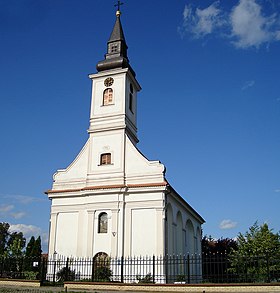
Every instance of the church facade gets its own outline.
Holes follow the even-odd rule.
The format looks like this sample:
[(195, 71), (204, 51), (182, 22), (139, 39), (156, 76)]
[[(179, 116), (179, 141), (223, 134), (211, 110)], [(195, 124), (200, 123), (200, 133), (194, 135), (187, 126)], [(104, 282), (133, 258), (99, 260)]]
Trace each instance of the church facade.
[(137, 94), (141, 89), (127, 56), (127, 47), (120, 19), (121, 14), (118, 9), (114, 27), (107, 45), (107, 52), (104, 60), (97, 63), (97, 73), (88, 75), (92, 82), (92, 91), (89, 133), (88, 139), (80, 152), (71, 164), (65, 169), (59, 170), (54, 174), (52, 189), (46, 192), (51, 202), (50, 230), (49, 241), (49, 255), (57, 254), (66, 256), (87, 257), (93, 257), (101, 253), (114, 257), (125, 256), (160, 256), (178, 254), (201, 254), (201, 226), (204, 222), (203, 218), (170, 186), (165, 177), (165, 166), (158, 161), (150, 161), (137, 149)]

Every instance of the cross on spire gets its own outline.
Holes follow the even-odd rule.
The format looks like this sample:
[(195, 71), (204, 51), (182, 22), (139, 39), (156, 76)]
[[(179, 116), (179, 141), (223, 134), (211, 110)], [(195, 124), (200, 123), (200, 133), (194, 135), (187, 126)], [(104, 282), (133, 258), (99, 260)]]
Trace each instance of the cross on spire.
[(120, 6), (124, 4), (125, 3), (123, 3), (119, 0), (118, 1), (118, 3), (114, 5), (114, 6), (118, 8), (117, 10), (120, 11)]

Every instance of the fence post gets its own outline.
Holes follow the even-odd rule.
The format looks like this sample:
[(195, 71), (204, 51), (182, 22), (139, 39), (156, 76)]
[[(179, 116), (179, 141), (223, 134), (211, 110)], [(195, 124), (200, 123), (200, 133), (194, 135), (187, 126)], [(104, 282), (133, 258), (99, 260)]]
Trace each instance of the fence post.
[(41, 286), (45, 280), (44, 281), (45, 277), (44, 279), (45, 273), (45, 258), (43, 257), (41, 257), (41, 266), (40, 271), (41, 277), (40, 275), (40, 280)]
[(267, 282), (270, 283), (270, 272), (269, 259), (268, 255), (266, 255), (266, 259), (267, 269)]
[(55, 284), (56, 278), (55, 279), (56, 273), (56, 258), (54, 259), (54, 263), (53, 276), (53, 284)]
[(153, 265), (152, 263), (153, 269), (153, 277), (152, 280), (154, 284), (155, 282), (155, 255), (153, 255)]
[(68, 281), (69, 273), (69, 259), (67, 256), (66, 265), (65, 280), (66, 281)]
[(4, 266), (4, 260), (3, 259), (5, 258), (1, 257), (0, 256), (1, 263), (0, 276), (1, 278), (3, 276)]
[(169, 280), (168, 277), (168, 271), (169, 273), (168, 266), (168, 255), (164, 255), (163, 258), (163, 263), (165, 275), (166, 282), (167, 284)]
[(187, 258), (187, 265), (188, 271), (187, 272), (188, 284), (190, 284), (190, 256), (188, 253)]
[(245, 282), (249, 281), (248, 280), (247, 269), (247, 257), (244, 257), (245, 261)]
[(91, 276), (92, 274), (91, 281), (94, 282), (94, 270), (95, 270), (94, 266), (95, 262), (94, 261), (94, 256), (92, 259), (92, 272)]
[(124, 258), (122, 255), (121, 260), (121, 283), (125, 282), (124, 281)]

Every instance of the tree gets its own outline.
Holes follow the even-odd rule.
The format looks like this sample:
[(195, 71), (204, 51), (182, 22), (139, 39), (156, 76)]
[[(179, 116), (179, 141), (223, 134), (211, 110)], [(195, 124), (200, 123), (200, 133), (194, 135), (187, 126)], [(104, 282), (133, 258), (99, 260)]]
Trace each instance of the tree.
[(41, 243), (41, 238), (39, 235), (38, 237), (35, 241), (33, 250), (32, 251), (33, 256), (36, 257), (41, 257), (42, 252)]
[(10, 226), (9, 224), (5, 222), (1, 222), (0, 225), (0, 257), (5, 255), (6, 248), (7, 243), (9, 235), (8, 229), (9, 231)]
[(9, 233), (9, 237), (7, 242), (6, 255), (15, 257), (19, 257), (23, 255), (23, 249), (25, 246), (26, 240), (22, 232), (11, 232), (13, 233)]
[(35, 238), (36, 237), (32, 236), (29, 241), (26, 247), (25, 256), (28, 257), (32, 257), (33, 255), (33, 250), (35, 243)]
[(28, 257), (36, 257), (36, 258), (40, 257), (42, 252), (41, 245), (41, 240), (40, 235), (35, 241), (35, 238), (36, 237), (32, 236), (29, 241), (26, 247), (25, 256)]
[(214, 239), (210, 236), (208, 237), (207, 235), (203, 237), (202, 242), (202, 250), (203, 254), (229, 254), (233, 249), (236, 250), (237, 248), (237, 244), (236, 240), (229, 238), (224, 238)]
[[(41, 240), (40, 235), (35, 241), (35, 237), (33, 236), (32, 236), (29, 241), (26, 247), (25, 254), (24, 266), (24, 270), (30, 274), (33, 272), (37, 272), (38, 273), (39, 264), (41, 257), (42, 250), (41, 249)], [(35, 275), (36, 277), (38, 276), (36, 275)]]
[(239, 233), (237, 240), (237, 250), (231, 252), (232, 271), (242, 278), (238, 281), (261, 281), (280, 280), (280, 237), (279, 233), (273, 233), (273, 230), (269, 228), (266, 223), (259, 226), (256, 221), (245, 234)]
[(22, 232), (9, 232), (10, 224), (3, 222), (0, 225), (0, 258), (4, 258), (1, 261), (1, 270), (8, 276), (14, 278), (23, 277), (29, 279), (34, 279), (38, 278), (39, 274), (39, 262), (40, 264), (42, 250), (41, 249), (41, 240), (40, 236), (35, 240), (33, 235), (27, 245), (25, 252), (24, 249), (26, 240)]
[(234, 239), (228, 238), (213, 239), (211, 236), (204, 236), (202, 240), (202, 263), (203, 277), (205, 281), (218, 283), (219, 282), (228, 282), (229, 280), (222, 277), (227, 275), (227, 272), (230, 265), (229, 259), (228, 257), (231, 251), (237, 249), (237, 243)]

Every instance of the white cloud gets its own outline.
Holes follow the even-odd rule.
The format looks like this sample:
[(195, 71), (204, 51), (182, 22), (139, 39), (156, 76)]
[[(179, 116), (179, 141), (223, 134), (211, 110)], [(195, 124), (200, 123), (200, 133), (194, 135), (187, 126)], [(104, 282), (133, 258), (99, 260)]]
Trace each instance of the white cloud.
[(218, 7), (220, 1), (216, 1), (206, 8), (202, 9), (196, 8), (194, 11), (190, 5), (186, 5), (183, 14), (183, 30), (190, 32), (197, 38), (199, 38), (211, 33), (218, 27), (222, 26), (223, 22), (221, 14), (221, 10)]
[(11, 213), (11, 215), (14, 219), (18, 219), (22, 218), (27, 214), (24, 212), (13, 212), (15, 213)]
[(227, 220), (220, 221), (222, 222), (219, 224), (220, 229), (232, 229), (236, 227), (237, 226), (237, 222), (235, 222), (231, 220), (227, 219)]
[(270, 29), (277, 19), (275, 14), (266, 17), (262, 13), (262, 8), (260, 4), (256, 3), (256, 0), (240, 0), (238, 5), (233, 8), (231, 13), (230, 18), (232, 30), (232, 36), (237, 39), (233, 42), (236, 47), (245, 48), (251, 47), (253, 46), (258, 47), (262, 44), (273, 40), (277, 36)]
[(36, 238), (39, 236), (41, 236), (42, 245), (46, 246), (46, 245), (48, 242), (48, 233), (44, 232), (41, 228), (34, 225), (18, 224), (11, 224), (9, 230), (11, 232), (22, 232), (27, 241), (28, 242), (32, 235), (33, 236)]
[(264, 44), (268, 44), (275, 41), (280, 41), (280, 16), (276, 8), (271, 5), (271, 8), (277, 12), (267, 15), (264, 14), (264, 8), (265, 3), (255, 0), (239, 0), (237, 4), (228, 11), (222, 10), (220, 1), (215, 1), (209, 6), (203, 9), (198, 8), (194, 8), (190, 5), (185, 5), (183, 16), (183, 25), (179, 29), (182, 35), (188, 33), (197, 38), (203, 38), (208, 35), (215, 33), (218, 36), (230, 41), (237, 48), (244, 49), (252, 47), (257, 48)]
[(29, 196), (21, 195), (11, 195), (7, 194), (2, 196), (5, 198), (11, 200), (13, 200), (19, 203), (24, 204), (29, 204), (35, 202), (39, 202), (43, 200), (43, 198), (38, 198)]
[(1, 204), (0, 207), (0, 213), (7, 213), (11, 211), (14, 207), (13, 205), (5, 204)]
[(28, 238), (32, 236), (39, 236), (42, 231), (41, 228), (33, 225), (18, 224), (10, 225), (10, 232), (22, 232), (26, 238)]
[(246, 81), (244, 85), (243, 85), (241, 89), (244, 90), (248, 89), (249, 88), (254, 86), (255, 85), (255, 81), (253, 80), (249, 80), (251, 81)]

